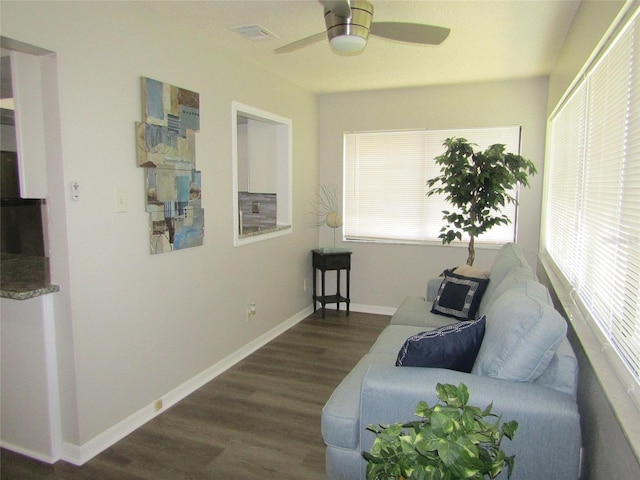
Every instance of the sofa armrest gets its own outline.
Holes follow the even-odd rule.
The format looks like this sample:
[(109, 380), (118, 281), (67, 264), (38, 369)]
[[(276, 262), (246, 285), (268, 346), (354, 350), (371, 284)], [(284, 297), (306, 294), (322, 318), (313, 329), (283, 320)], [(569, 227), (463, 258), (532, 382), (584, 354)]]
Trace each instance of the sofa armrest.
[[(361, 432), (360, 444), (363, 450), (369, 451), (376, 435), (365, 429), (369, 424), (386, 424), (416, 420), (415, 408), (419, 400), (425, 400), (430, 406), (438, 402), (434, 389), (437, 383), (466, 384), (470, 391), (470, 404), (483, 408), (493, 402), (493, 412), (502, 416), (503, 421), (517, 420), (519, 426), (513, 441), (504, 440), (502, 447), (507, 453), (516, 455), (514, 474), (511, 480), (549, 480), (578, 480), (580, 473), (581, 440), (580, 423), (577, 405), (571, 396), (536, 384), (513, 382), (443, 369), (383, 366), (372, 366), (366, 374), (362, 385), (360, 418)], [(366, 467), (366, 462), (362, 461), (362, 472)]]
[(444, 277), (437, 277), (429, 280), (427, 286), (426, 296), (426, 300), (433, 302), (444, 279)]

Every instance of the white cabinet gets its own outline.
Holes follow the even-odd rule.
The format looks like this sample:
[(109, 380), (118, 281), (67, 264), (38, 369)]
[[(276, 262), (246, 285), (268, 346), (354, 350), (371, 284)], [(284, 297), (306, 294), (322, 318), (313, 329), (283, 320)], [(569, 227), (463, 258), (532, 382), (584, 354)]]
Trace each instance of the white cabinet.
[(3, 447), (52, 464), (60, 458), (61, 438), (60, 410), (55, 338), (54, 299), (56, 294), (48, 294), (25, 300), (0, 299), (2, 315), (0, 326), (0, 356), (1, 399), (0, 420), (1, 443)]
[(248, 176), (248, 192), (257, 193), (277, 193), (278, 187), (277, 181), (278, 149), (278, 138), (277, 131), (280, 125), (268, 123), (258, 120), (248, 119), (247, 142)]
[(15, 107), (16, 145), (20, 183), (21, 198), (47, 198), (46, 156), (43, 93), (42, 57), (15, 51), (10, 51), (11, 69), (11, 77)]

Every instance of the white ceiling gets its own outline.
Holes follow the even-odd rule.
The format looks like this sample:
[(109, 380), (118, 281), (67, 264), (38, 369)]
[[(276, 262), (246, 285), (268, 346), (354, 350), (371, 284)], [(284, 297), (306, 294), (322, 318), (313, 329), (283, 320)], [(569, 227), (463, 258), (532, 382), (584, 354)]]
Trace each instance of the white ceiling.
[[(370, 37), (364, 52), (356, 56), (342, 56), (334, 54), (326, 41), (286, 54), (273, 54), (274, 49), (324, 30), (323, 7), (315, 0), (211, 0), (207, 1), (159, 1), (146, 3), (149, 8), (160, 14), (170, 16), (176, 26), (198, 31), (235, 56), (241, 56), (316, 93), (328, 93), (525, 78), (548, 75), (579, 5), (580, 0), (458, 0), (438, 1), (370, 0), (374, 7), (373, 21), (402, 21), (451, 27), (451, 34), (441, 46), (412, 45)], [(252, 41), (229, 29), (234, 26), (257, 24), (275, 34), (279, 39)]]

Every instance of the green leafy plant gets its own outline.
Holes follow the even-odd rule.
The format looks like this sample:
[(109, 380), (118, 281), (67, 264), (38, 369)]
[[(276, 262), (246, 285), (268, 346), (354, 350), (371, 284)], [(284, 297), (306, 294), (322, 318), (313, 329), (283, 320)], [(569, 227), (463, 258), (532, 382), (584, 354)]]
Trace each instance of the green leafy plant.
[[(504, 436), (512, 440), (518, 426), (516, 420), (500, 424), (502, 418), (492, 413), (492, 404), (484, 409), (468, 405), (469, 393), (467, 386), (462, 383), (458, 386), (439, 383), (436, 387), (436, 395), (441, 402), (430, 408), (423, 400), (417, 404), (416, 413), (420, 420), (402, 424), (384, 425), (370, 425), (366, 428), (375, 433), (376, 438), (370, 451), (362, 453), (367, 462), (367, 480), (446, 480), (495, 478), (507, 466), (509, 478), (514, 467), (515, 456), (508, 456), (500, 447)], [(495, 422), (489, 422), (486, 418), (494, 418)]]
[[(453, 137), (445, 140), (443, 144), (446, 148), (443, 154), (435, 158), (435, 162), (440, 165), (441, 176), (428, 180), (427, 184), (430, 189), (426, 195), (444, 194), (446, 200), (457, 210), (451, 211), (443, 211), (443, 219), (448, 223), (439, 231), (443, 244), (449, 244), (456, 239), (461, 240), (464, 232), (469, 236), (467, 265), (473, 265), (475, 257), (475, 238), (497, 225), (510, 223), (510, 219), (500, 211), (508, 203), (518, 203), (512, 192), (518, 184), (529, 186), (528, 176), (537, 174), (535, 166), (532, 162), (519, 155), (505, 152), (506, 147), (502, 144), (493, 144), (483, 151), (476, 151), (473, 144), (462, 138)], [(434, 188), (437, 183), (441, 185)]]

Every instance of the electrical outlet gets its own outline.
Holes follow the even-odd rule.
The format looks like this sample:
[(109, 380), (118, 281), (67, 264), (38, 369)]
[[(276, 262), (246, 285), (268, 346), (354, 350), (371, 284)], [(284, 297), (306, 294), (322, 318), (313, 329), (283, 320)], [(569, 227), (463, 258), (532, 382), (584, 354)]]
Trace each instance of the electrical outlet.
[(163, 407), (163, 403), (162, 399), (159, 399), (154, 402), (154, 408), (156, 412), (162, 409)]
[(78, 181), (73, 181), (70, 183), (71, 191), (71, 197), (73, 201), (77, 201), (79, 200), (80, 192), (80, 186)]
[(247, 319), (249, 320), (254, 316), (256, 315), (256, 304), (252, 302), (252, 303), (249, 304), (247, 310)]

